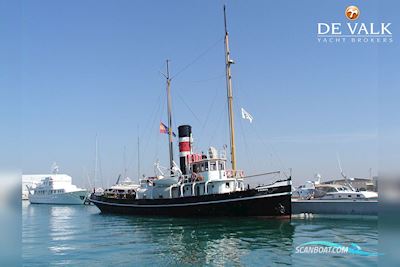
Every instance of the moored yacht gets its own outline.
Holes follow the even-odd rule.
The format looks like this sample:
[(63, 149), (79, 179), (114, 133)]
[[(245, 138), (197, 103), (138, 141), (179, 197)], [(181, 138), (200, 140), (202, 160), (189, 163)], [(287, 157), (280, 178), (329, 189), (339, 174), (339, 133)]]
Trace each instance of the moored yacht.
[(96, 195), (103, 195), (109, 198), (135, 198), (137, 189), (141, 186), (140, 185), (134, 182), (128, 177), (127, 176), (124, 180), (120, 181), (119, 177), (116, 183), (116, 184), (106, 189), (101, 192), (96, 191), (94, 192), (98, 194)]
[[(104, 213), (136, 214), (143, 215), (190, 216), (256, 216), (291, 217), (291, 177), (285, 178), (266, 185), (250, 188), (245, 186), (244, 180), (250, 177), (236, 167), (236, 158), (234, 128), (233, 99), (230, 67), (233, 62), (230, 57), (227, 27), (224, 7), (225, 31), (225, 56), (228, 109), (230, 132), (230, 165), (224, 148), (220, 151), (213, 147), (209, 147), (207, 154), (200, 154), (193, 147), (192, 129), (191, 125), (182, 125), (178, 127), (179, 137), (179, 167), (173, 159), (173, 138), (172, 125), (170, 84), (171, 80), (167, 63), (167, 82), (168, 126), (161, 124), (159, 128), (169, 135), (169, 168), (162, 168), (157, 162), (155, 175), (151, 177), (146, 177), (140, 180), (140, 186), (129, 195), (122, 198), (111, 197), (106, 194), (98, 195), (92, 194), (89, 199)], [(252, 176), (265, 177), (272, 173), (263, 173)]]
[(44, 177), (42, 181), (34, 186), (28, 187), (28, 198), (31, 204), (37, 204), (84, 204), (85, 201), (88, 195), (87, 189), (82, 189), (72, 184), (72, 179), (69, 175), (63, 174), (54, 173), (45, 177)]
[(353, 188), (350, 183), (345, 185), (339, 184), (324, 184), (319, 181), (308, 181), (305, 185), (298, 187), (292, 194), (292, 206), (293, 214), (309, 213), (316, 214), (364, 215), (378, 215), (378, 193), (370, 191), (358, 191)]

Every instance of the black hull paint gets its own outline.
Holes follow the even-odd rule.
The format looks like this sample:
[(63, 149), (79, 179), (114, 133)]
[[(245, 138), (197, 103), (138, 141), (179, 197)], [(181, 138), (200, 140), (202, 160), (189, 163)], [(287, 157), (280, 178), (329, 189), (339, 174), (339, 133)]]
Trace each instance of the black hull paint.
[(253, 189), (240, 192), (221, 194), (198, 196), (186, 197), (170, 199), (159, 199), (149, 200), (143, 199), (139, 200), (133, 199), (114, 199), (91, 195), (90, 200), (104, 213), (110, 213), (134, 215), (155, 215), (181, 217), (189, 217), (200, 216), (204, 217), (211, 216), (232, 216), (239, 217), (254, 216), (289, 217), (291, 214), (291, 186), (283, 186), (263, 191)]

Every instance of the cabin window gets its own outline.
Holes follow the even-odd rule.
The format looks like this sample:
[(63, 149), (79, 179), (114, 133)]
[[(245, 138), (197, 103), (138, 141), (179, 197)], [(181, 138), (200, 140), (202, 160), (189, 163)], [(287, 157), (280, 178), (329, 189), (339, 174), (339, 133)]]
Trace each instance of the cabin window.
[(228, 187), (229, 189), (230, 185), (229, 182), (228, 182), (225, 184), (227, 189)]
[(204, 172), (205, 170), (205, 164), (203, 163), (199, 166), (201, 166), (201, 172)]
[(200, 169), (198, 164), (194, 164), (193, 167), (193, 172), (197, 173), (201, 170)]
[(207, 171), (209, 170), (209, 162), (206, 162), (204, 163), (205, 171)]
[(210, 165), (210, 170), (212, 171), (216, 171), (217, 169), (217, 167), (216, 162), (211, 162)]
[(359, 193), (358, 195), (357, 193), (357, 197), (360, 197)]
[(219, 170), (224, 170), (225, 169), (224, 166), (223, 162), (220, 162), (218, 166), (219, 166)]
[(351, 196), (352, 195), (348, 195), (349, 199)]

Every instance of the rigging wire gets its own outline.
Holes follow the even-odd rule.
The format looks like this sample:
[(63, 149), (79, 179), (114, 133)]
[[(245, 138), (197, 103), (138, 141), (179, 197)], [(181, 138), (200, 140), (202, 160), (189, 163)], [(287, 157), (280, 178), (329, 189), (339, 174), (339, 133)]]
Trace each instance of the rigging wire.
[(215, 93), (209, 108), (207, 112), (205, 120), (201, 127), (200, 134), (202, 137), (204, 132), (204, 131), (208, 122), (208, 119), (210, 115), (215, 103), (219, 92), (219, 88), (218, 87), (215, 91)]
[[(253, 160), (250, 159), (249, 150), (249, 148), (245, 134), (245, 133), (242, 120), (240, 119), (239, 118), (239, 123), (241, 131), (240, 130), (241, 135), (245, 148), (245, 152), (247, 159), (247, 164), (249, 164), (252, 169), (255, 170), (254, 165), (254, 164)], [(236, 110), (240, 110), (239, 107), (239, 100), (236, 100), (236, 102), (234, 102), (234, 104), (236, 108)]]
[(201, 53), (193, 60), (185, 66), (173, 76), (172, 75), (171, 80), (175, 78), (180, 75), (180, 74), (186, 70), (195, 63), (201, 58), (205, 55), (213, 48), (223, 40), (224, 40), (225, 37), (221, 38), (220, 38), (205, 50)]
[(215, 76), (211, 76), (210, 78), (198, 80), (186, 81), (188, 83), (201, 83), (210, 81), (215, 80), (221, 79), (222, 78), (226, 76), (226, 74), (222, 74)]
[[(163, 116), (164, 115), (161, 115), (166, 113), (164, 112), (166, 99), (167, 98), (166, 94), (161, 94), (163, 95), (162, 100), (162, 101), (160, 104), (161, 109), (159, 109), (156, 115), (155, 120), (158, 116), (160, 122), (162, 122)], [(159, 150), (160, 150), (159, 146), (160, 142), (160, 138), (156, 138), (156, 151), (154, 159), (153, 157), (153, 161), (154, 163), (157, 159), (158, 161), (159, 154)], [(159, 127), (159, 123), (154, 125), (155, 129), (154, 134), (157, 134), (157, 124)]]
[(203, 124), (202, 122), (190, 107), (186, 102), (182, 96), (179, 92), (180, 91), (176, 90), (178, 96), (183, 103), (188, 109), (192, 114), (197, 121), (201, 124)]
[[(269, 147), (272, 152), (269, 155), (272, 160), (276, 161), (275, 163), (278, 167), (282, 169), (282, 173), (287, 177), (286, 168), (283, 163), (278, 154), (272, 145), (267, 145), (265, 141), (261, 137), (261, 136), (258, 132), (257, 128), (251, 123), (250, 124), (253, 131), (254, 132), (255, 132), (258, 139), (262, 143), (264, 147)], [(235, 103), (234, 101), (234, 106), (235, 104), (238, 111), (240, 107), (239, 106), (240, 98), (237, 97)], [(243, 136), (245, 144), (245, 152), (248, 156), (248, 147), (246, 139), (244, 135)], [(243, 134), (245, 134), (241, 119), (240, 118), (239, 123)], [(253, 163), (251, 160), (251, 165), (250, 165), (253, 169)], [(273, 154), (275, 154), (275, 158), (274, 156)]]
[(277, 161), (277, 165), (281, 167), (282, 168), (282, 172), (287, 178), (289, 177), (285, 170), (286, 170), (286, 168), (272, 144), (267, 145), (263, 138), (261, 138), (261, 136), (258, 131), (255, 127), (256, 126), (252, 126), (253, 129), (257, 136), (258, 140), (262, 142), (263, 146), (267, 147), (267, 146), (271, 149), (272, 153), (271, 152), (270, 155), (271, 159), (274, 159), (272, 152), (273, 153), (274, 153)]
[(211, 142), (215, 139), (215, 136), (218, 129), (219, 131), (219, 126), (221, 125), (221, 121), (224, 116), (226, 116), (226, 111), (225, 113), (226, 107), (227, 106), (222, 106), (222, 110), (216, 114), (219, 114), (219, 116), (217, 120), (217, 124), (215, 128), (214, 126), (214, 130), (210, 136), (210, 138), (208, 142), (208, 146), (211, 146)]
[[(165, 102), (161, 100), (165, 100), (165, 96), (163, 97), (162, 90), (161, 90), (159, 95), (158, 100), (155, 104), (156, 104), (153, 114), (152, 118), (149, 122), (148, 127), (148, 133), (146, 136), (148, 137), (147, 140), (145, 147), (147, 147), (150, 141), (153, 131), (153, 130), (156, 126), (156, 124), (155, 123), (159, 116), (158, 115), (160, 111), (162, 103), (164, 103)], [(158, 123), (157, 125), (159, 125)]]

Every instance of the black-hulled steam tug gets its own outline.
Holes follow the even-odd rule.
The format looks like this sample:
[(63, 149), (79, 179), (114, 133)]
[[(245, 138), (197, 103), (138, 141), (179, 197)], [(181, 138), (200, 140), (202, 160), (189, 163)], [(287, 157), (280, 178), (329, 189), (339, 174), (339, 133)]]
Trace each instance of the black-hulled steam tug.
[(282, 216), (289, 217), (291, 213), (291, 178), (280, 180), (268, 185), (259, 186), (254, 188), (246, 188), (244, 184), (245, 175), (243, 171), (236, 169), (233, 105), (230, 66), (233, 62), (230, 58), (228, 35), (226, 27), (225, 9), (224, 7), (225, 31), (225, 46), (227, 90), (230, 131), (231, 163), (232, 169), (228, 170), (225, 149), (218, 151), (214, 147), (210, 147), (207, 155), (195, 153), (193, 149), (193, 142), (191, 126), (183, 125), (178, 127), (179, 139), (180, 163), (179, 168), (173, 160), (173, 150), (170, 85), (167, 60), (168, 123), (170, 169), (164, 170), (156, 163), (156, 176), (141, 179), (139, 187), (129, 195), (125, 194), (117, 196), (91, 194), (90, 199), (103, 213), (113, 213), (139, 215), (193, 216)]

